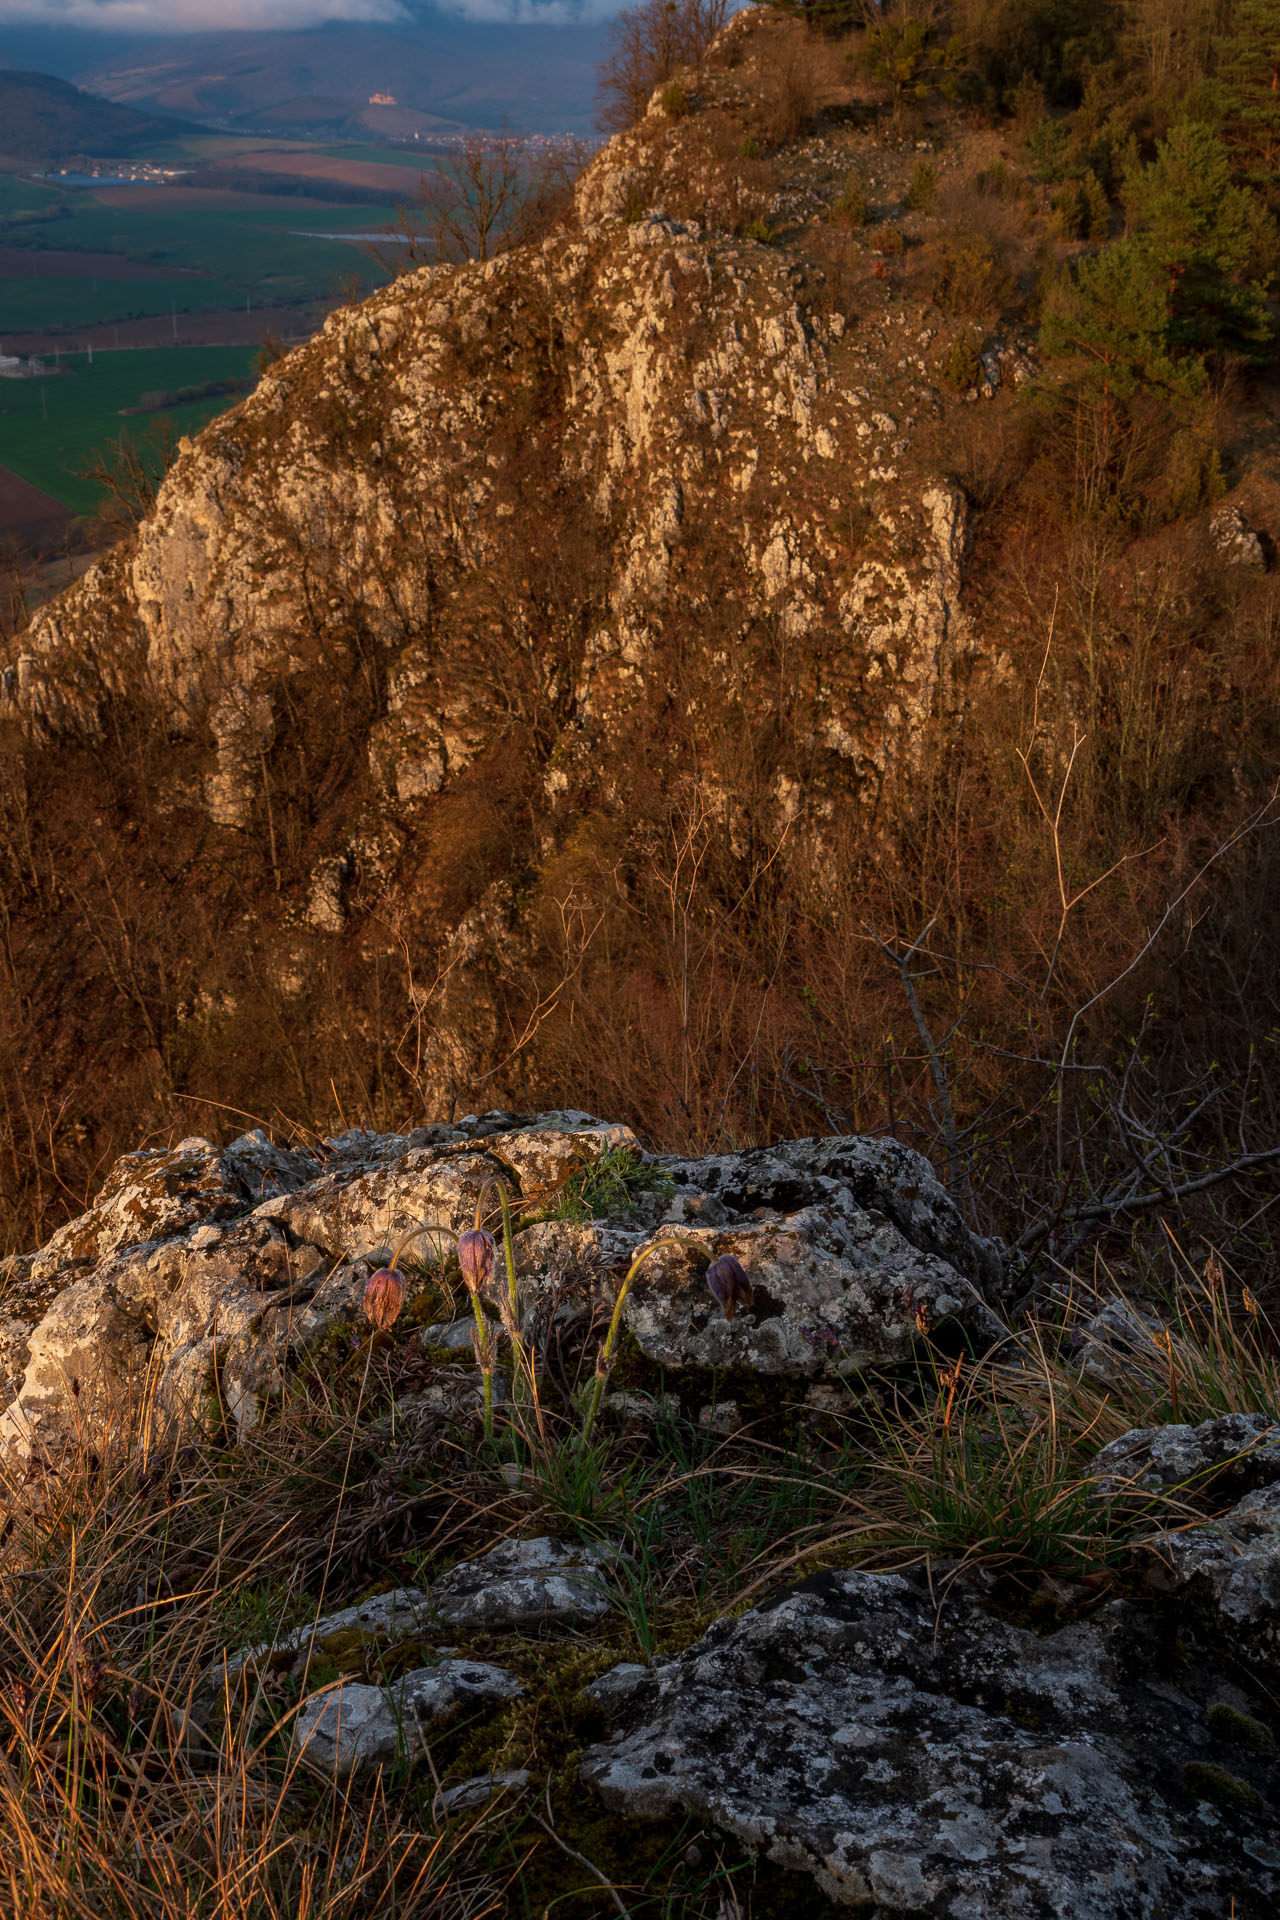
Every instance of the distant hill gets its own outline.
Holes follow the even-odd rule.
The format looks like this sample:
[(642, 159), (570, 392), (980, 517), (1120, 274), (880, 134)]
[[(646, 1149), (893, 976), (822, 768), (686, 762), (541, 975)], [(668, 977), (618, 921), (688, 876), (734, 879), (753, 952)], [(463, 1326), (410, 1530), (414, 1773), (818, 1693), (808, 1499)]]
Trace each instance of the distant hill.
[[(516, 132), (589, 132), (593, 126), (597, 65), (603, 53), (606, 29), (597, 23), (579, 26), (486, 22), (425, 8), (406, 25), (334, 22), (308, 30), (210, 33), (150, 41), (79, 68), (76, 77), (102, 95), (143, 112), (168, 114), (228, 130), (358, 139), (382, 133), (399, 139), (451, 127), (506, 127)], [(394, 95), (396, 108), (370, 106), (376, 92)], [(89, 35), (76, 41), (90, 51)]]
[(130, 157), (151, 144), (189, 130), (179, 122), (115, 104), (46, 73), (0, 68), (0, 152), (20, 161), (55, 163), (71, 155), (87, 154), (97, 157)]

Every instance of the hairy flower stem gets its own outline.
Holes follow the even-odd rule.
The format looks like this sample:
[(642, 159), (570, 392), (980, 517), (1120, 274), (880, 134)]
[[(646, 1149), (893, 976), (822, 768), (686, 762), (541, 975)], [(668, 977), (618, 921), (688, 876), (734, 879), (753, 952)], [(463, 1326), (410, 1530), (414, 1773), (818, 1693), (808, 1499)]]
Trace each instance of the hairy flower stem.
[(609, 1327), (597, 1364), (597, 1368), (584, 1416), (580, 1444), (585, 1447), (590, 1438), (613, 1361), (613, 1351), (620, 1326), (623, 1307), (632, 1281), (645, 1259), (655, 1252), (680, 1243), (672, 1240), (651, 1242), (637, 1253), (619, 1289)]
[(447, 1239), (445, 1230), (436, 1224), (428, 1224), (412, 1230), (402, 1238), (394, 1250), (389, 1265), (392, 1271), (396, 1270), (403, 1253), (416, 1240), (433, 1234)]
[(503, 1222), (502, 1243), (507, 1275), (507, 1300), (498, 1304), (504, 1326), (511, 1344), (513, 1360), (512, 1381), (513, 1408), (521, 1402), (523, 1381), (527, 1379), (539, 1435), (545, 1444), (546, 1436), (533, 1359), (520, 1332), (519, 1313), (519, 1293), (514, 1252), (512, 1222), (506, 1181), (500, 1178), (486, 1182), (477, 1199), (474, 1218), (476, 1229), (481, 1227), (486, 1202), (491, 1191), (496, 1190)]
[[(341, 1484), (323, 1573), (321, 1577), (315, 1622), (319, 1619), (334, 1554), (337, 1533), (345, 1497), (358, 1426), (373, 1353), (374, 1339), (372, 1334), (367, 1345), (365, 1363), (355, 1409)], [(389, 1265), (391, 1272), (397, 1271), (399, 1261), (406, 1249), (417, 1239), (442, 1232), (437, 1225), (424, 1225), (404, 1235), (393, 1251)], [(313, 1648), (309, 1643), (305, 1671), (309, 1672)], [(394, 1400), (392, 1416), (394, 1432)]]
[(491, 1340), (488, 1324), (485, 1318), (478, 1293), (471, 1294), (476, 1329), (475, 1339), (477, 1362), (482, 1375), (483, 1391), (483, 1430), (486, 1444), (491, 1445), (494, 1437), (493, 1424), (493, 1398)]

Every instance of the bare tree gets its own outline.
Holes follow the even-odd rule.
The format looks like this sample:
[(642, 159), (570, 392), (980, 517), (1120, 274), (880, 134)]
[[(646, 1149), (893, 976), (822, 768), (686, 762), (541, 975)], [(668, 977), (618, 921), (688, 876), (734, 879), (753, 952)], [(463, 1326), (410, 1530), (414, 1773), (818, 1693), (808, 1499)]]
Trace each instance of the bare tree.
[(105, 497), (99, 509), (101, 521), (130, 530), (139, 526), (154, 504), (160, 486), (177, 452), (170, 420), (164, 417), (140, 440), (124, 431), (95, 450), (87, 466), (77, 471), (77, 476), (101, 487)]
[(680, 68), (700, 65), (709, 45), (728, 17), (728, 0), (639, 0), (639, 4), (620, 11), (611, 29), (608, 54), (600, 68), (598, 125), (610, 131), (628, 127), (644, 116), (651, 94)]
[(562, 213), (588, 154), (583, 142), (565, 141), (538, 147), (516, 136), (477, 133), (467, 138), (455, 154), (437, 160), (432, 170), (421, 175), (416, 204), (401, 206), (390, 249), (374, 249), (382, 264), (401, 270), (407, 265), (444, 262), (482, 261), (548, 231)]

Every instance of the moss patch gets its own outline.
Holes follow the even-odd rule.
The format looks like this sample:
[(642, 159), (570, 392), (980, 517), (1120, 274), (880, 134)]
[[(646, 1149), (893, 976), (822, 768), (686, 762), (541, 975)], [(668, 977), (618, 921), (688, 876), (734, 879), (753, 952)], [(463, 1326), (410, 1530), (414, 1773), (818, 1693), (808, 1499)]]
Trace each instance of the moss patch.
[(1184, 1765), (1182, 1777), (1185, 1789), (1193, 1795), (1225, 1810), (1258, 1813), (1266, 1807), (1263, 1796), (1252, 1786), (1227, 1770), (1207, 1762), (1193, 1761)]

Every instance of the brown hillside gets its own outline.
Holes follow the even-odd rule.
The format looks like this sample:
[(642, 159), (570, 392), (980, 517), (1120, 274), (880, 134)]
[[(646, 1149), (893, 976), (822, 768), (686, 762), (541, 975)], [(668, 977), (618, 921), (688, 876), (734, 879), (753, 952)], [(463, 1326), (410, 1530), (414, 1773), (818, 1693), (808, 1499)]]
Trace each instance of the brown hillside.
[[(589, 165), (563, 227), (485, 263), (422, 268), (330, 322), (181, 453), (141, 530), (38, 617), (13, 646), (4, 768), (7, 1191), (17, 1241), (74, 1209), (97, 1166), (144, 1133), (284, 1120), (300, 1128), (565, 1103), (620, 1115), (661, 1146), (705, 1149), (833, 1126), (893, 1130), (935, 1150), (977, 1225), (1065, 1247), (1092, 1225), (1166, 1216), (1190, 1241), (1251, 1220), (1239, 1257), (1269, 1259), (1254, 1160), (1278, 1137), (1270, 1075), (1277, 931), (1267, 802), (1275, 765), (1276, 585), (1256, 530), (1279, 526), (1274, 395), (1257, 374), (1219, 386), (1192, 424), (1153, 412), (1132, 470), (1132, 511), (1087, 515), (1036, 336), (1046, 272), (1079, 253), (1010, 131), (941, 106), (895, 120), (840, 46), (752, 14)], [(1191, 1201), (1173, 1190), (1238, 1161), (1240, 1173)]]

